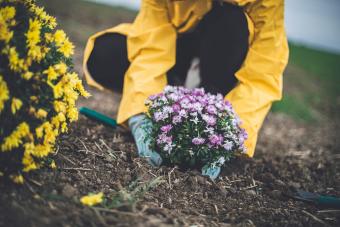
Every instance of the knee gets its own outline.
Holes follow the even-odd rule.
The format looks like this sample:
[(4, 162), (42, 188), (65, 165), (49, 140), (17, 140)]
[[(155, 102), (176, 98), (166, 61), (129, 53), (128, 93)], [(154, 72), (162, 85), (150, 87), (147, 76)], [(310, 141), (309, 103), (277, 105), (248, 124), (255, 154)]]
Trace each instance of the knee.
[(95, 40), (94, 47), (87, 63), (88, 70), (95, 81), (110, 89), (121, 91), (122, 89), (125, 71), (126, 71), (129, 65), (129, 62), (127, 57), (126, 36), (114, 33), (108, 33), (99, 37)]

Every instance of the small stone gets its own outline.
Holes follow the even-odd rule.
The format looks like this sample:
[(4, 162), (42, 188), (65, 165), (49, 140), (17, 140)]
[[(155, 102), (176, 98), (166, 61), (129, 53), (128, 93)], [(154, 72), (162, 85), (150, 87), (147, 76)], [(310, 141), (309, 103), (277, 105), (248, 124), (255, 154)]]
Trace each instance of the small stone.
[(200, 175), (196, 176), (197, 182), (200, 184), (206, 184), (206, 178), (202, 176), (198, 176)]
[(289, 184), (289, 186), (294, 188), (297, 189), (301, 188), (301, 184), (297, 182), (290, 181)]
[(257, 195), (257, 194), (255, 190), (246, 190), (245, 193), (249, 195), (253, 195), (253, 196)]
[(62, 195), (66, 197), (70, 198), (76, 195), (77, 191), (78, 190), (69, 184), (66, 184), (63, 189), (62, 191)]

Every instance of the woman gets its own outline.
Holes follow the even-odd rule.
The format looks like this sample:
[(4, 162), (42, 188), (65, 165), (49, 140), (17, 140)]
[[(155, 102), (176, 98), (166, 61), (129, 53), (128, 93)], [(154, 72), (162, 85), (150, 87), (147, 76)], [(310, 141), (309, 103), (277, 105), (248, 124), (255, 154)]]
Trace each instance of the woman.
[[(252, 158), (254, 152), (259, 130), (273, 102), (281, 99), (282, 91), (282, 74), (288, 60), (288, 47), (284, 27), (284, 0), (226, 0), (222, 1), (206, 0), (143, 0), (139, 14), (132, 24), (123, 24), (96, 34), (89, 39), (86, 47), (84, 61), (84, 70), (88, 83), (101, 89), (105, 88), (122, 91), (123, 95), (118, 114), (118, 123), (129, 125), (137, 143), (138, 152), (143, 156), (150, 156), (150, 162), (158, 166), (161, 161), (155, 152), (149, 151), (147, 146), (142, 139), (143, 134), (139, 126), (147, 123), (142, 114), (146, 109), (144, 102), (148, 96), (161, 92), (167, 83), (174, 85), (183, 85), (192, 60), (195, 56), (200, 59), (200, 87), (204, 87), (209, 92), (226, 94), (225, 98), (231, 102), (236, 112), (242, 120), (242, 127), (249, 133), (246, 141), (247, 155)], [(216, 178), (220, 170), (215, 170), (210, 173), (204, 173), (212, 178)]]

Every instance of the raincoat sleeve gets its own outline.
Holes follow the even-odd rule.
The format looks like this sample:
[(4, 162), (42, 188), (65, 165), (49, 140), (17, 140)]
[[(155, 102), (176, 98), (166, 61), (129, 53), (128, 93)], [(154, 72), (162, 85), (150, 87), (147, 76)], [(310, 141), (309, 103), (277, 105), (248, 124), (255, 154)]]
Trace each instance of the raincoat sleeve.
[(163, 90), (167, 83), (166, 73), (175, 63), (176, 31), (169, 19), (166, 0), (143, 0), (140, 11), (132, 25), (127, 38), (128, 57), (131, 64), (125, 75), (122, 100), (118, 112), (118, 123), (125, 123), (132, 116), (146, 111), (145, 101), (150, 95), (158, 93)]
[(284, 28), (284, 0), (265, 0), (249, 1), (240, 0), (239, 3), (252, 2), (244, 6), (246, 11), (254, 25), (254, 34), (253, 39), (249, 47), (248, 53), (244, 63), (240, 70), (236, 73), (239, 83), (226, 97), (232, 104), (236, 112), (240, 117), (242, 121), (242, 126), (248, 134), (248, 138), (245, 143), (247, 150), (247, 154), (250, 158), (254, 155), (255, 147), (259, 130), (270, 108), (273, 101), (281, 100), (282, 94), (282, 75), (288, 60), (288, 46)]

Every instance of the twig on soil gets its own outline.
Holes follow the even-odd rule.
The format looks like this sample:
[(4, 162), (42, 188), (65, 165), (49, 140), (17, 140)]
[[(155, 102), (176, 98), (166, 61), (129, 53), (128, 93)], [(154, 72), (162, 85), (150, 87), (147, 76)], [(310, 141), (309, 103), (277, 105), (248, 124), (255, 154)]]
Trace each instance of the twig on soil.
[(96, 143), (98, 142), (94, 142), (97, 148), (102, 152), (103, 152), (102, 148)]
[(60, 148), (58, 144), (56, 147), (56, 152), (52, 155), (56, 156), (59, 152)]
[(258, 187), (258, 185), (250, 185), (250, 186), (243, 188), (239, 189), (242, 190), (247, 190)]
[(29, 183), (26, 181), (25, 184), (29, 190), (30, 191), (34, 194), (37, 194), (35, 190), (31, 187)]
[(117, 157), (114, 153), (116, 152), (110, 148), (105, 142), (103, 139), (100, 139), (100, 140), (103, 146), (104, 145), (107, 149), (107, 153), (114, 159), (118, 158)]
[(29, 179), (29, 181), (40, 187), (43, 185), (39, 182), (32, 179)]
[(153, 176), (156, 177), (158, 176), (154, 174), (154, 172), (153, 174), (151, 170), (147, 171)]
[(241, 182), (245, 180), (243, 179), (235, 179), (237, 180), (232, 180), (228, 182), (230, 183)]
[(85, 144), (81, 139), (77, 138), (82, 144), (84, 147), (87, 155), (87, 152), (89, 152), (89, 150), (86, 146)]
[(92, 169), (84, 168), (78, 168), (74, 167), (76, 168), (68, 167), (64, 167), (66, 168), (59, 168), (62, 170), (77, 170), (88, 171), (92, 171)]
[(62, 157), (69, 162), (74, 165), (78, 165), (70, 159), (64, 155), (60, 153), (61, 158)]
[(53, 203), (49, 201), (48, 204), (51, 210), (56, 210), (56, 207), (52, 204)]
[(216, 204), (214, 204), (215, 211), (218, 216), (219, 214), (218, 208)]
[(171, 179), (171, 175), (172, 173), (176, 168), (175, 166), (168, 174), (169, 188), (172, 189)]
[(104, 158), (103, 157), (105, 156), (96, 153), (88, 150), (81, 149), (76, 151), (79, 151), (77, 152), (81, 151), (85, 151), (86, 156), (88, 153), (93, 155), (96, 156)]
[(329, 225), (317, 217), (310, 213), (304, 210), (301, 211), (316, 221), (326, 226), (327, 226)]

